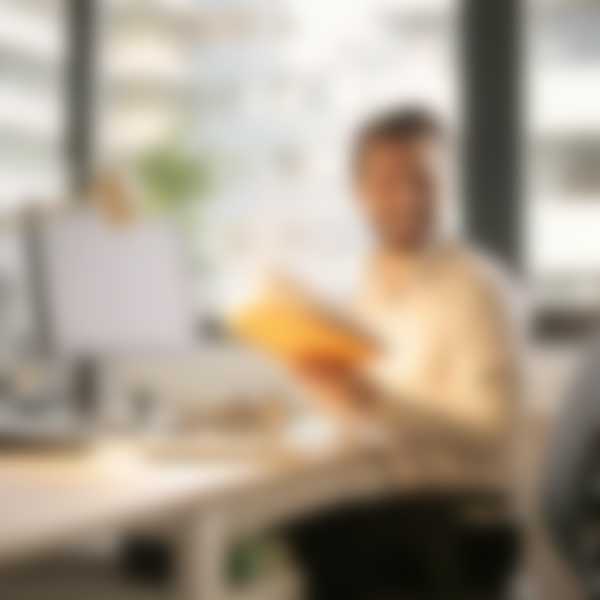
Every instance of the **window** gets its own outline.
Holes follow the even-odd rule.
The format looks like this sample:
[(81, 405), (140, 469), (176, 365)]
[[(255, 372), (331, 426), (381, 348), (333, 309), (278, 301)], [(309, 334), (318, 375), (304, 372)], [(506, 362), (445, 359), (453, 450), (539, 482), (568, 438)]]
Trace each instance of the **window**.
[(64, 106), (65, 34), (65, 3), (61, 0), (0, 0), (0, 212), (5, 212), (19, 203), (29, 201), (51, 202), (61, 198), (65, 192), (64, 124), (65, 114)]
[(569, 311), (596, 311), (600, 289), (600, 126), (600, 120), (597, 107), (600, 101), (600, 46), (597, 33), (600, 22), (600, 3), (588, 0), (568, 1), (529, 0), (529, 127), (528, 135), (530, 148), (527, 262), (541, 307)]
[(190, 87), (193, 76), (191, 55), (195, 29), (195, 3), (191, 0), (108, 0), (98, 3), (100, 7), (97, 120), (97, 163), (100, 167), (122, 165), (128, 167), (146, 151), (171, 139), (186, 127), (190, 105)]

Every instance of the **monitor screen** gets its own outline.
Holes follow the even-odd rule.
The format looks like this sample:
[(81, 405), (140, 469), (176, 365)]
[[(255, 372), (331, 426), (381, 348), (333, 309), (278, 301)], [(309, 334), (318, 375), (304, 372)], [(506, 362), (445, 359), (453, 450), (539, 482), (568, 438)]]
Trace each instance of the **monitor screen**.
[(47, 307), (47, 319), (52, 350), (60, 355), (77, 356), (118, 355), (136, 353), (158, 353), (185, 350), (191, 346), (193, 334), (192, 286), (184, 255), (182, 241), (170, 224), (157, 220), (139, 222), (125, 226), (112, 224), (99, 216), (94, 210), (75, 211), (45, 219), (41, 225), (39, 247), (43, 266), (41, 274)]

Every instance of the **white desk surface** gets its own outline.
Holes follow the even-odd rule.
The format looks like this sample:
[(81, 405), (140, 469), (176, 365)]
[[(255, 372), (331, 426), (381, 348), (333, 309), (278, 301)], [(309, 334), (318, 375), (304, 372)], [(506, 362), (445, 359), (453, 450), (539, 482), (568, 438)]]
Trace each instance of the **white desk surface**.
[(84, 453), (10, 453), (0, 456), (0, 565), (28, 557), (83, 538), (108, 527), (126, 527), (162, 519), (174, 522), (181, 516), (203, 510), (227, 511), (238, 520), (254, 527), (290, 517), (357, 494), (380, 493), (401, 482), (414, 481), (414, 473), (405, 471), (400, 478), (395, 471), (390, 478), (390, 468), (362, 453), (338, 450), (317, 456), (296, 456), (295, 460), (269, 459), (263, 457), (236, 458), (199, 457), (183, 460), (151, 459), (130, 447), (108, 443)]
[(84, 453), (53, 452), (44, 454), (12, 453), (0, 456), (0, 563), (10, 562), (77, 539), (110, 526), (130, 525), (167, 517), (174, 518), (188, 509), (197, 511), (201, 506), (239, 500), (241, 494), (250, 494), (307, 470), (313, 474), (325, 467), (328, 460), (317, 465), (300, 461), (294, 465), (277, 461), (205, 458), (183, 461), (147, 459), (127, 447), (105, 445)]

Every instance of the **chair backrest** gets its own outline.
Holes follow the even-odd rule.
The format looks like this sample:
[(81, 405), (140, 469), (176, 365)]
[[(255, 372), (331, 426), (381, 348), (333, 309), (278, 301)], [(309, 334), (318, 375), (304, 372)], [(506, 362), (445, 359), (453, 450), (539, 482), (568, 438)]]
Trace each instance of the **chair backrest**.
[(555, 431), (551, 438), (545, 465), (541, 503), (544, 520), (561, 555), (568, 562), (592, 597), (600, 597), (600, 341), (596, 341), (587, 351), (584, 361), (567, 392)]

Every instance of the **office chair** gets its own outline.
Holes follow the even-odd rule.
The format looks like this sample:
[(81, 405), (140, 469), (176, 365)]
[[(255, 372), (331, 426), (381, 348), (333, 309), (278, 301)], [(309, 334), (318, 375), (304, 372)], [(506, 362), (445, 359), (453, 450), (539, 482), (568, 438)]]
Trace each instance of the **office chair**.
[(577, 576), (589, 600), (600, 600), (600, 340), (596, 340), (588, 351), (583, 365), (569, 388), (555, 431), (551, 440), (545, 466), (541, 501), (543, 518), (551, 536), (560, 554)]

